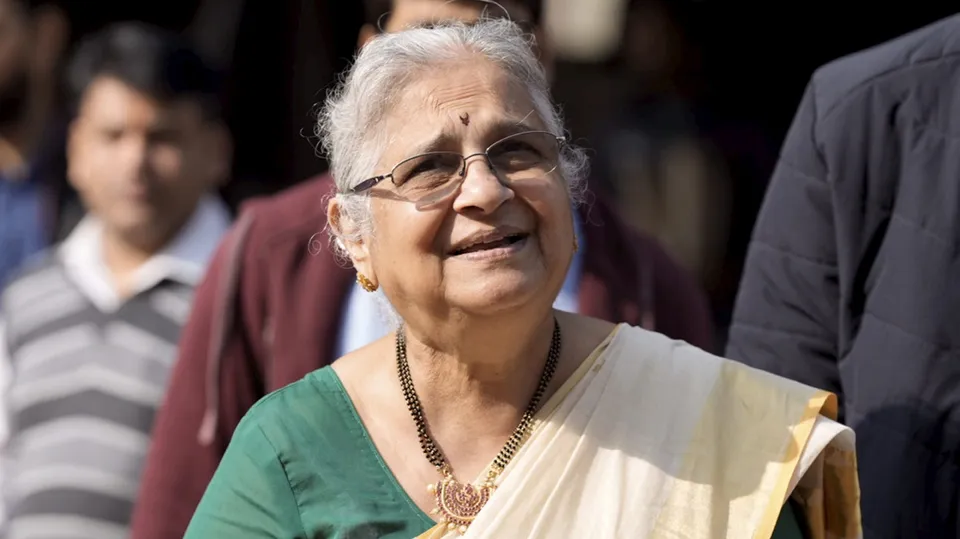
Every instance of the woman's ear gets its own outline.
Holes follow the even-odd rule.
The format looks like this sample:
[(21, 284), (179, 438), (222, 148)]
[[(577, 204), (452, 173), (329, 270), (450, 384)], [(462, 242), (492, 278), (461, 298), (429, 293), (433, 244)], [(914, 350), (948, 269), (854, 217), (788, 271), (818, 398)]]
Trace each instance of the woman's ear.
[(343, 209), (341, 202), (338, 197), (332, 197), (328, 204), (328, 225), (335, 237), (337, 246), (348, 254), (356, 270), (373, 282), (377, 283), (370, 258), (369, 244), (361, 238), (359, 228), (356, 224)]

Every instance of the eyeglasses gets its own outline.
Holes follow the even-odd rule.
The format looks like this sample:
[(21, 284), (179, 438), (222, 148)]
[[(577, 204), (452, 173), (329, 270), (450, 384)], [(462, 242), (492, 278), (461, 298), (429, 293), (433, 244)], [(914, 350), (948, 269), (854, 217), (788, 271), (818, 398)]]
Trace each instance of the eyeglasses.
[(561, 150), (566, 141), (564, 137), (545, 131), (527, 131), (508, 136), (490, 145), (485, 151), (465, 156), (455, 152), (428, 152), (405, 159), (392, 168), (391, 173), (374, 177), (361, 182), (349, 191), (355, 194), (365, 192), (386, 179), (390, 179), (399, 197), (416, 202), (434, 202), (452, 193), (465, 176), (467, 161), (475, 156), (484, 156), (489, 166), (503, 184), (509, 186), (513, 183), (543, 178), (558, 168)]

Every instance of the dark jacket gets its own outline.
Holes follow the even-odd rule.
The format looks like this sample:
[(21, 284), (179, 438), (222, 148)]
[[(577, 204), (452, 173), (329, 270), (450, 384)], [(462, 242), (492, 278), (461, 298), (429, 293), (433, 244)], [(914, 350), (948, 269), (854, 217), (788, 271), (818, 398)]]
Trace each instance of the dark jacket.
[(895, 40), (826, 65), (814, 74), (789, 132), (756, 226), (737, 302), (726, 355), (746, 363), (839, 394), (845, 419), (857, 432), (865, 538), (960, 538), (960, 16), (954, 16)]
[[(321, 177), (273, 197), (252, 202), (245, 209), (213, 259), (204, 282), (197, 290), (192, 315), (181, 336), (180, 353), (165, 403), (158, 416), (133, 523), (132, 539), (165, 539), (181, 537), (241, 418), (260, 397), (332, 362), (344, 304), (356, 273), (332, 255), (326, 242), (326, 201), (334, 189), (330, 177)], [(709, 350), (713, 334), (704, 293), (653, 241), (625, 228), (602, 201), (595, 202), (584, 215), (585, 250), (579, 296), (582, 314), (645, 326)]]

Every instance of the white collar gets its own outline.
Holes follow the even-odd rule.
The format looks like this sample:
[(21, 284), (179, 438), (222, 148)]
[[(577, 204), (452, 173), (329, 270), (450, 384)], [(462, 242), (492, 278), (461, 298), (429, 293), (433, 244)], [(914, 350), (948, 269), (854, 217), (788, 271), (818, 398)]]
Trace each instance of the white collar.
[[(136, 270), (133, 279), (132, 295), (151, 289), (165, 279), (173, 280), (188, 285), (194, 285), (199, 282), (221, 238), (230, 226), (230, 215), (225, 205), (214, 196), (208, 196), (201, 200), (192, 216), (168, 244)], [(104, 312), (116, 311), (123, 303), (117, 292), (109, 271), (104, 262), (102, 254), (102, 221), (89, 214), (81, 220), (61, 245), (58, 253), (70, 278), (78, 285), (82, 292)]]

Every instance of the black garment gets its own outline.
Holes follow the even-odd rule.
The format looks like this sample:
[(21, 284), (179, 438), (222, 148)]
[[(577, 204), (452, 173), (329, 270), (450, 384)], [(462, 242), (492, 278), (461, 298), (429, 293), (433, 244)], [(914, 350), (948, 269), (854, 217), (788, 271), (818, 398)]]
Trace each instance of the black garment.
[(960, 538), (960, 16), (954, 16), (882, 45), (830, 63), (814, 73), (788, 136), (757, 222), (738, 298), (727, 353), (732, 358), (840, 394), (845, 420), (857, 431), (865, 538)]

